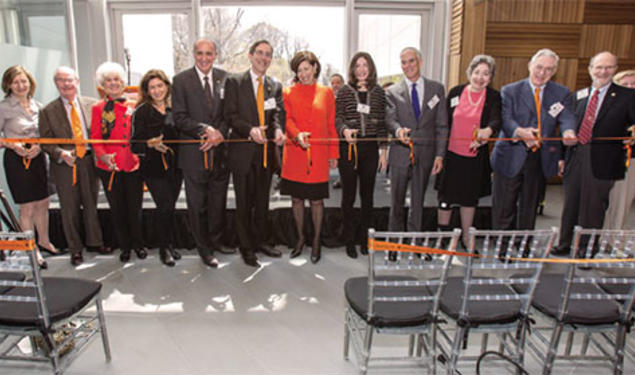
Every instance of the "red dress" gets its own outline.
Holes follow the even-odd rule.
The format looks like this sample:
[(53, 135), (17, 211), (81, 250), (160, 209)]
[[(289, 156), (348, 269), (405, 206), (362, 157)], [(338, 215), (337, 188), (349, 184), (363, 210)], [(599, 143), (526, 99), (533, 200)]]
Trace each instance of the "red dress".
[[(307, 189), (316, 184), (325, 184), (326, 192), (328, 197), (328, 188), (329, 170), (328, 159), (339, 159), (339, 151), (335, 126), (335, 99), (331, 89), (318, 84), (304, 85), (299, 83), (284, 91), (284, 106), (287, 114), (286, 119), (286, 133), (288, 140), (284, 147), (282, 169), (283, 187), (285, 180), (297, 183), (306, 184)], [(294, 141), (299, 132), (311, 132), (309, 139), (311, 163), (308, 162), (307, 152)]]

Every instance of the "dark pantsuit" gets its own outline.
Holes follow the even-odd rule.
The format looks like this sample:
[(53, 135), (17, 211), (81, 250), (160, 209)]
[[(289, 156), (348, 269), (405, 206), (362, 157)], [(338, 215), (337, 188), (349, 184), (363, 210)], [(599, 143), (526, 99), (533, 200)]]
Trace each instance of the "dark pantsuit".
[(358, 142), (358, 159), (357, 170), (355, 166), (354, 154), (348, 161), (348, 143), (341, 143), (340, 148), (340, 157), (338, 166), (342, 188), (342, 199), (341, 206), (343, 218), (343, 223), (342, 238), (346, 243), (350, 244), (354, 243), (355, 237), (352, 219), (354, 216), (354, 204), (356, 197), (357, 185), (359, 179), (359, 192), (361, 200), (361, 222), (364, 240), (366, 238), (368, 229), (372, 225), (373, 215), (373, 202), (374, 188), (378, 164), (378, 146), (376, 142)]
[(508, 230), (514, 229), (523, 230), (534, 230), (541, 187), (544, 182), (544, 176), (542, 170), (540, 157), (540, 152), (529, 152), (521, 170), (515, 177), (508, 177), (496, 172), (494, 174), (494, 178), (492, 196), (493, 205), (492, 210), (492, 223), (493, 229)]
[(83, 246), (81, 235), (82, 222), (85, 231), (86, 245), (92, 247), (103, 247), (103, 239), (97, 212), (97, 197), (99, 187), (92, 156), (88, 154), (82, 159), (76, 158), (77, 183), (73, 187), (73, 168), (64, 163), (57, 165), (51, 163), (51, 174), (57, 189), (60, 202), (62, 222), (65, 236), (71, 254), (81, 253)]
[(568, 159), (563, 181), (564, 195), (564, 204), (561, 219), (561, 232), (559, 245), (570, 246), (572, 242), (574, 225), (579, 225), (585, 228), (602, 228), (605, 212), (608, 206), (609, 194), (614, 182), (613, 180), (601, 180), (594, 177), (591, 168), (591, 146), (587, 144), (573, 148)]
[(180, 190), (183, 179), (181, 170), (174, 169), (163, 177), (146, 177), (145, 182), (157, 208), (157, 232), (160, 236), (159, 241), (159, 247), (164, 248), (174, 245), (174, 228), (176, 227), (175, 212), (175, 206)]
[(113, 180), (111, 192), (108, 188), (111, 172), (100, 169), (97, 169), (97, 173), (102, 182), (103, 186), (111, 211), (111, 224), (117, 237), (120, 249), (124, 251), (143, 246), (144, 243), (142, 235), (141, 218), (141, 211), (143, 195), (143, 181), (138, 171), (130, 172), (116, 172)]
[(255, 154), (250, 168), (246, 174), (232, 173), (236, 198), (236, 229), (239, 239), (240, 251), (249, 253), (255, 251), (265, 240), (264, 235), (268, 233), (267, 226), (268, 211), (272, 171), (272, 167), (264, 168), (262, 160), (262, 152), (260, 148)]
[(214, 243), (219, 243), (225, 226), (225, 218), (227, 187), (229, 182), (229, 173), (227, 168), (216, 162), (212, 171), (184, 169), (183, 172), (190, 225), (200, 256), (212, 255)]

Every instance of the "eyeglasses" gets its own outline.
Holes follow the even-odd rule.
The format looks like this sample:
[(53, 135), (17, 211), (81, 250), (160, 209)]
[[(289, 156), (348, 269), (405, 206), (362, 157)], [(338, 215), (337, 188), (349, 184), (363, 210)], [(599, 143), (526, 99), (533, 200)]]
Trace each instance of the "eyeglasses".
[(616, 65), (604, 66), (599, 66), (595, 65), (597, 66), (592, 66), (592, 69), (597, 70), (611, 70), (616, 69), (617, 66)]
[(555, 72), (556, 68), (555, 66), (543, 66), (539, 64), (536, 65), (532, 68), (540, 72), (552, 73)]
[(254, 55), (258, 55), (258, 56), (270, 58), (272, 57), (272, 54), (273, 53), (260, 50), (255, 50), (254, 53)]
[(56, 83), (57, 82), (64, 83), (73, 83), (75, 82), (75, 78), (55, 78)]

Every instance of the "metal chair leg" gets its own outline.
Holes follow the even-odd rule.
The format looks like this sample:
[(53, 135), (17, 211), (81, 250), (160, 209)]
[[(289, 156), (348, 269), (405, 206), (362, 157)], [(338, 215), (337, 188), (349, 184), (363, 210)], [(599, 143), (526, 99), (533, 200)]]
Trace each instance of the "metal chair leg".
[(364, 345), (361, 361), (360, 368), (360, 374), (365, 375), (368, 368), (368, 364), (370, 356), (370, 352), (372, 343), (373, 329), (372, 327), (367, 327), (365, 336)]
[(547, 354), (543, 368), (543, 375), (550, 375), (557, 352), (560, 336), (562, 332), (563, 327), (563, 323), (557, 323), (555, 327), (554, 327)]
[(100, 295), (98, 295), (95, 300), (98, 316), (100, 327), (101, 336), (104, 350), (105, 357), (107, 362), (111, 362), (111, 354), (105, 319), (103, 308)]

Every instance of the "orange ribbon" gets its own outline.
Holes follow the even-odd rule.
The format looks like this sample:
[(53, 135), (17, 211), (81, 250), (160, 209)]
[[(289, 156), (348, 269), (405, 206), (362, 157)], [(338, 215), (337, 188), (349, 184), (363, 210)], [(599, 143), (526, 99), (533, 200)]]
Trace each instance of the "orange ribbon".
[(309, 145), (306, 150), (307, 160), (307, 170), (306, 168), (307, 174), (310, 174), (310, 168), (312, 165), (311, 149)]
[(626, 151), (626, 158), (625, 165), (627, 169), (629, 168), (632, 155), (632, 146), (629, 144), (628, 144), (624, 146), (624, 147)]
[(28, 170), (30, 166), (32, 159), (28, 159), (27, 157), (23, 157), (23, 164), (25, 168), (25, 170)]
[[(209, 155), (209, 162), (208, 159), (208, 151), (204, 152), (204, 164), (205, 170), (213, 171), (213, 164), (214, 160), (213, 156), (213, 152), (212, 150), (212, 154)], [(164, 162), (164, 167), (165, 165), (165, 160)], [(166, 169), (167, 171), (167, 166)]]
[(108, 191), (111, 191), (114, 178), (115, 174), (115, 170), (112, 170), (109, 180), (108, 189)]
[(409, 146), (409, 156), (411, 163), (411, 164), (413, 167), (415, 163), (414, 152), (414, 148), (413, 141), (414, 140), (410, 139), (408, 144)]
[(4, 240), (0, 241), (0, 250), (19, 251), (30, 251), (35, 250), (36, 247), (34, 238), (29, 240)]
[(168, 170), (168, 166), (166, 160), (165, 161), (165, 156), (162, 152), (161, 154), (161, 158), (164, 169), (164, 170)]
[(72, 171), (72, 185), (75, 186), (77, 182), (77, 171), (76, 164), (73, 164)]
[(265, 142), (263, 145), (263, 168), (267, 168), (267, 139), (264, 137), (266, 136), (265, 131), (263, 127), (260, 128), (262, 136), (265, 140)]

